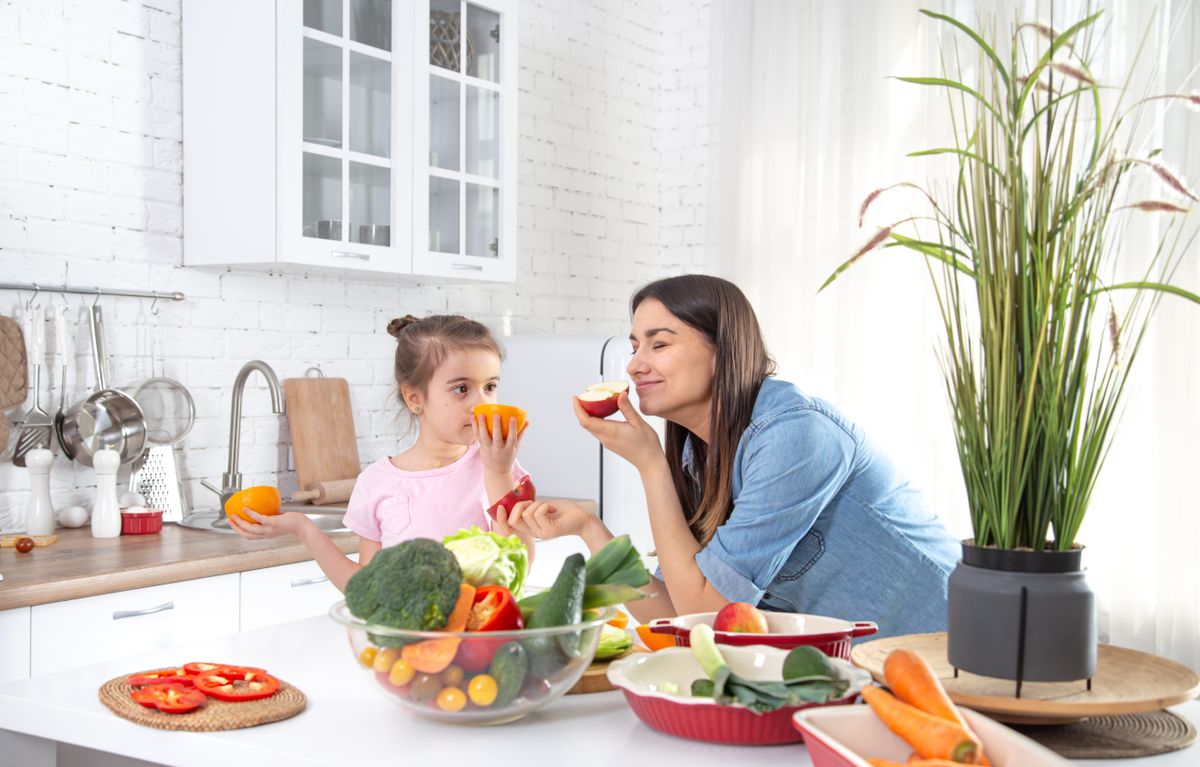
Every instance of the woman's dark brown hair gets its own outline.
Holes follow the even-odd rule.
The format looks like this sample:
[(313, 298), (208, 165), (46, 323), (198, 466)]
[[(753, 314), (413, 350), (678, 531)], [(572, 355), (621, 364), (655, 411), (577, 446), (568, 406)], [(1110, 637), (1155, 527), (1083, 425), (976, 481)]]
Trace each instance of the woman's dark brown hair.
[(434, 315), (423, 318), (408, 315), (389, 321), (387, 332), (398, 340), (394, 361), (394, 374), (397, 386), (397, 394), (404, 407), (409, 408), (403, 393), (404, 386), (424, 392), (434, 373), (450, 352), (468, 349), (486, 349), (494, 352), (503, 360), (503, 350), (489, 329), (481, 323), (459, 315)]
[(673, 315), (705, 336), (715, 348), (715, 370), (712, 385), (709, 444), (695, 437), (691, 441), (698, 482), (693, 483), (683, 468), (682, 455), (684, 445), (691, 432), (678, 424), (667, 422), (665, 450), (673, 482), (693, 534), (702, 546), (707, 543), (732, 512), (732, 469), (737, 446), (750, 421), (757, 396), (764, 379), (775, 373), (775, 364), (766, 350), (757, 318), (747, 298), (736, 285), (720, 278), (702, 275), (685, 275), (658, 280), (643, 287), (631, 299), (631, 314), (647, 299), (657, 300)]

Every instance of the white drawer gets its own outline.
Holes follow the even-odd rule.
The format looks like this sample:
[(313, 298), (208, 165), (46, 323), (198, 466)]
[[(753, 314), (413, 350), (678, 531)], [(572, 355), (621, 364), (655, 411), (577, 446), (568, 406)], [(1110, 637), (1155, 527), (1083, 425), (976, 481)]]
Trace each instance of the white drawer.
[(30, 621), (31, 607), (23, 607), (0, 611), (0, 683), (12, 680), (28, 678), (30, 674)]
[(239, 576), (233, 573), (224, 575), (36, 606), (32, 608), (32, 637), (31, 671), (33, 676), (236, 633), (238, 629)]
[[(332, 605), (342, 598), (342, 594), (329, 582), (314, 560), (248, 571), (241, 572), (241, 630), (245, 631), (326, 614)], [(349, 556), (357, 561), (356, 553)]]

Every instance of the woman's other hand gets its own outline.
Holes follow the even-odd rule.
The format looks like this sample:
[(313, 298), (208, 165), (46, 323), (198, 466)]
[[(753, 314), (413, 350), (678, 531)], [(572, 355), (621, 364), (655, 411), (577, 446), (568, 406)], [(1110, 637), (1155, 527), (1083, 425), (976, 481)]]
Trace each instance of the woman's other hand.
[[(519, 535), (523, 533), (535, 538), (546, 540), (568, 535), (582, 535), (584, 530), (596, 517), (577, 503), (564, 500), (557, 500), (552, 503), (533, 500), (520, 502), (514, 506), (511, 514), (505, 516), (505, 524)], [(502, 509), (497, 515), (498, 522), (503, 514)]]
[(658, 434), (642, 417), (633, 406), (626, 393), (622, 392), (618, 397), (618, 406), (625, 422), (592, 417), (585, 411), (577, 398), (573, 398), (573, 406), (580, 425), (599, 440), (603, 446), (625, 459), (640, 471), (644, 471), (656, 462), (665, 458)]

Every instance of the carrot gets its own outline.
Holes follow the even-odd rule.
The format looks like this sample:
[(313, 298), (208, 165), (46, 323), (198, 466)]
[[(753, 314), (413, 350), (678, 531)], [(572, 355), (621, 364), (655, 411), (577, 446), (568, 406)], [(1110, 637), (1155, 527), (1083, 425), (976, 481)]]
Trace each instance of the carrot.
[(976, 764), (981, 748), (977, 738), (959, 725), (932, 715), (899, 700), (881, 688), (869, 685), (861, 691), (862, 696), (888, 728), (905, 740), (925, 759), (945, 759), (961, 763)]
[[(924, 657), (917, 653), (904, 648), (890, 652), (884, 663), (884, 673), (888, 686), (900, 700), (929, 714), (958, 724), (978, 741), (966, 720), (947, 694), (945, 689)], [(978, 762), (983, 765), (990, 764), (980, 753)]]
[[(416, 671), (429, 674), (439, 673), (448, 667), (456, 655), (461, 639), (453, 637), (442, 639), (429, 639), (404, 646), (401, 652), (401, 658)], [(464, 630), (474, 601), (475, 587), (463, 582), (460, 586), (460, 594), (445, 627), (441, 631), (460, 632)]]

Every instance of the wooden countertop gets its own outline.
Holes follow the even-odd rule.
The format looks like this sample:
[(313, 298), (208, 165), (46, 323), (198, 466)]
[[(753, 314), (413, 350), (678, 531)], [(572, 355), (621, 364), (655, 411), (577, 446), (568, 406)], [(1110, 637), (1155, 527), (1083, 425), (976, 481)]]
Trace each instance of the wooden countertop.
[[(10, 609), (304, 561), (313, 559), (308, 549), (294, 537), (253, 542), (236, 535), (211, 533), (167, 524), (159, 534), (122, 536), (110, 539), (92, 538), (89, 527), (57, 530), (58, 542), (23, 554), (12, 548), (0, 548), (0, 610)], [(344, 553), (357, 552), (358, 536), (351, 532), (341, 532), (330, 535)]]

